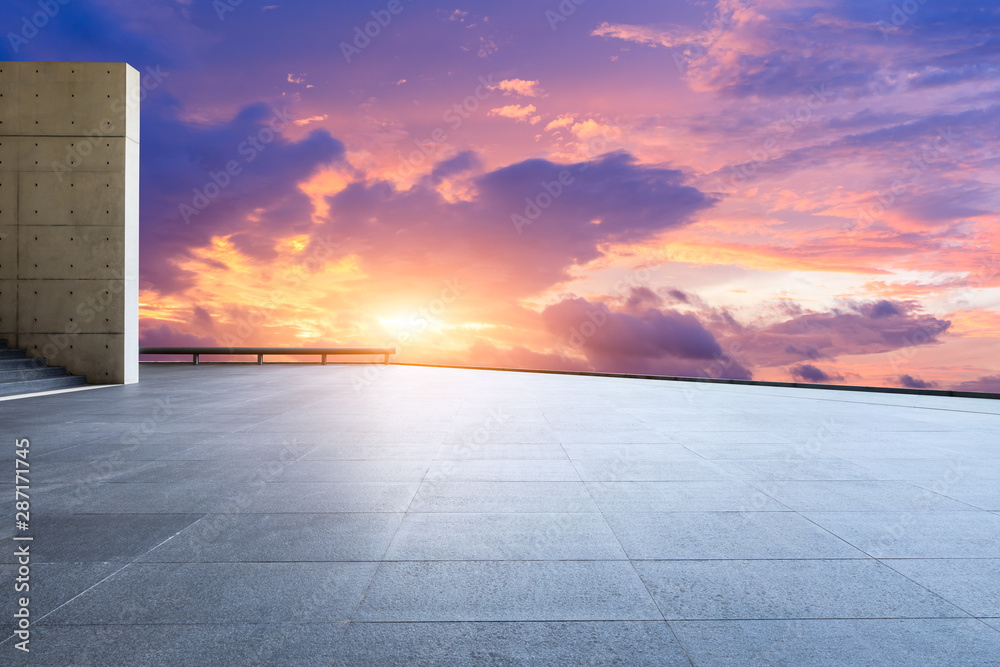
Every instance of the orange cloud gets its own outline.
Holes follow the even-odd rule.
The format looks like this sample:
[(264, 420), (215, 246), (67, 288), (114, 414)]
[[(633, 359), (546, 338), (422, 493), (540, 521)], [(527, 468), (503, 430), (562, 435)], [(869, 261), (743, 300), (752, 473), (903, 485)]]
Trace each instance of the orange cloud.
[(537, 110), (535, 106), (530, 104), (525, 106), (514, 104), (492, 109), (489, 113), (490, 116), (499, 116), (509, 118), (519, 122), (530, 121), (532, 125), (537, 123), (541, 120), (540, 116), (535, 115)]
[(558, 118), (550, 122), (545, 126), (545, 130), (549, 131), (565, 127), (572, 126), (575, 122), (574, 118), (572, 114), (565, 114), (558, 117)]
[(540, 82), (536, 80), (510, 79), (505, 79), (491, 89), (503, 91), (507, 95), (514, 94), (526, 97), (537, 97), (543, 94), (543, 91), (539, 88)]
[(945, 316), (953, 322), (951, 332), (955, 334), (982, 337), (989, 337), (1000, 339), (1000, 312), (981, 308), (975, 309), (958, 310), (949, 313)]
[(334, 168), (320, 169), (308, 180), (299, 184), (299, 189), (309, 197), (314, 209), (313, 221), (317, 222), (329, 215), (329, 204), (326, 198), (341, 192), (348, 184), (348, 180), (339, 169)]
[(728, 242), (691, 237), (683, 240), (671, 240), (659, 249), (665, 256), (673, 261), (704, 265), (733, 265), (751, 269), (766, 270), (821, 271), (868, 274), (885, 274), (889, 272), (847, 257), (839, 258), (828, 253), (829, 248), (818, 246), (808, 249), (801, 247), (793, 248), (769, 245)]

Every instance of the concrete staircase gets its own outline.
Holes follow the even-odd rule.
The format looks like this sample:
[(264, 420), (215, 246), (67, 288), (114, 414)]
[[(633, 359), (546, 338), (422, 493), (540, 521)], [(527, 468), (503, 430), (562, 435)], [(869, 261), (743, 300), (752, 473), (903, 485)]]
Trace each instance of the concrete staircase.
[(16, 395), (82, 386), (86, 384), (86, 378), (82, 376), (70, 376), (64, 367), (48, 367), (45, 358), (27, 358), (26, 350), (10, 349), (6, 340), (0, 340), (0, 396)]

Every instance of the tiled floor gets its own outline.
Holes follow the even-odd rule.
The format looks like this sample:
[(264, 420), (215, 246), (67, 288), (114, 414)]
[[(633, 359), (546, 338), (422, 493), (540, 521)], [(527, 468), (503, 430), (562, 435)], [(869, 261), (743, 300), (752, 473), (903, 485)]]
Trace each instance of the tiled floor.
[(0, 586), (0, 607), (10, 629), (15, 607), (13, 439), (31, 440), (31, 656), (0, 643), (0, 664), (185, 665), (315, 664), (818, 665), (1000, 665), (1000, 401), (411, 367), (201, 365), (143, 365), (140, 385), (0, 402), (5, 468)]

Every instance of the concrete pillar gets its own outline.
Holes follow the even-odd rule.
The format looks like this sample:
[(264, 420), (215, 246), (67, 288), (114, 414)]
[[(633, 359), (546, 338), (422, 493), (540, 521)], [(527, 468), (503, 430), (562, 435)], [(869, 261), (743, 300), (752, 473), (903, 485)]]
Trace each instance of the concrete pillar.
[(139, 122), (140, 77), (136, 70), (124, 63), (60, 63), (0, 62), (0, 338), (8, 338), (11, 346), (27, 349), (30, 356), (46, 357), (51, 365), (66, 366), (71, 374), (86, 375), (90, 383), (130, 383), (138, 381), (138, 314)]

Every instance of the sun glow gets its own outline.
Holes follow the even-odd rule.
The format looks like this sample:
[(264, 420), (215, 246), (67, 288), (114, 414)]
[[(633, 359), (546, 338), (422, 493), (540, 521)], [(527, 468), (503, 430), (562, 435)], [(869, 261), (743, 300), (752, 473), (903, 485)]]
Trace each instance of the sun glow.
[(378, 322), (388, 331), (393, 335), (407, 334), (412, 337), (424, 332), (432, 332), (439, 333), (448, 327), (443, 321), (418, 315), (413, 315), (408, 317), (381, 317), (377, 318)]

